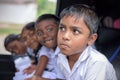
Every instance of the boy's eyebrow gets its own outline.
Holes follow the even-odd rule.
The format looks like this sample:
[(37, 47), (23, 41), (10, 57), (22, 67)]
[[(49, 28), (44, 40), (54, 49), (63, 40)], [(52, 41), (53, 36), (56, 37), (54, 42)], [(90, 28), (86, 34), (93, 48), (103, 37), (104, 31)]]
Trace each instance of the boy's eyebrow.
[(79, 28), (81, 27), (75, 26), (69, 26), (72, 28)]
[(57, 26), (54, 24), (50, 24), (48, 25), (44, 26), (46, 27), (53, 26)]
[(74, 28), (82, 30), (82, 28), (77, 26), (70, 26), (70, 28)]
[[(77, 26), (71, 26), (69, 27), (73, 29), (74, 28), (82, 30), (82, 28)], [(66, 26), (62, 23), (60, 23), (59, 26), (64, 26), (64, 27)]]

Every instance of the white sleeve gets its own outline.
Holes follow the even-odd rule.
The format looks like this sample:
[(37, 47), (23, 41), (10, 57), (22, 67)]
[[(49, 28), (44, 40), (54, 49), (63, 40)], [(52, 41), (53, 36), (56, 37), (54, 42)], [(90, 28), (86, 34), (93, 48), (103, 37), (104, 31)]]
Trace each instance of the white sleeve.
[(44, 46), (42, 46), (39, 52), (39, 57), (43, 55), (47, 56), (49, 59), (49, 54), (48, 53), (50, 49), (49, 49)]
[[(109, 63), (104, 63), (104, 62), (97, 62), (93, 64), (94, 65), (88, 68), (87, 74), (86, 74), (85, 80), (118, 80), (116, 78), (115, 72), (113, 68)], [(110, 72), (111, 70), (112, 72)], [(108, 68), (109, 68), (109, 69)], [(109, 71), (108, 71), (109, 70)]]

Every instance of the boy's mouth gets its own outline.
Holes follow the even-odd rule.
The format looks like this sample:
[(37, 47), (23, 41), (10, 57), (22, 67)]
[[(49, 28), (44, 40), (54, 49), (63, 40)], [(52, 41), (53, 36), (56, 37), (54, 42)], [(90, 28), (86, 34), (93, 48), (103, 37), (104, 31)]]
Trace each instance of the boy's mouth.
[(48, 43), (46, 44), (53, 42), (53, 39), (48, 39), (50, 40), (45, 40), (44, 43)]
[(69, 46), (67, 44), (63, 43), (59, 45), (61, 46), (60, 47), (63, 49), (69, 48)]

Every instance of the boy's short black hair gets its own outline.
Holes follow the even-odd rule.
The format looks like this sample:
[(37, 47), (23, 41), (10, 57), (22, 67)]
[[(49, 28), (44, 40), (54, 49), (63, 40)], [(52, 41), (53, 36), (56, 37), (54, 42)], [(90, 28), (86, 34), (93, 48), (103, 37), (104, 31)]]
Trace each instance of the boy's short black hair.
[(24, 29), (31, 30), (35, 30), (35, 22), (30, 22), (26, 24), (23, 28)]
[(90, 6), (83, 4), (75, 4), (77, 5), (73, 5), (64, 9), (60, 14), (60, 18), (62, 18), (66, 16), (67, 17), (71, 16), (76, 18), (76, 20), (77, 20), (83, 17), (83, 19), (85, 23), (89, 29), (90, 30), (90, 34), (97, 33), (98, 26), (99, 24), (99, 20), (97, 14), (96, 15), (95, 10), (93, 10)]
[(4, 45), (6, 49), (7, 48), (8, 44), (12, 42), (12, 41), (19, 40), (19, 35), (17, 34), (10, 34), (7, 36), (6, 37), (4, 41)]
[(59, 25), (59, 22), (60, 20), (56, 15), (52, 14), (44, 14), (40, 16), (39, 16), (36, 21), (36, 25), (40, 22), (44, 20), (52, 20), (56, 23), (55, 24)]

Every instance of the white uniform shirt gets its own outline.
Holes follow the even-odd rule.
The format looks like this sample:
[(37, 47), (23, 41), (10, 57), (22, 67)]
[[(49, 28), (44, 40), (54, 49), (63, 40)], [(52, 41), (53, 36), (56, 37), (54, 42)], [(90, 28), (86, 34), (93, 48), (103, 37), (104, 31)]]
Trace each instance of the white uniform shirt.
[(58, 60), (57, 62), (60, 68), (60, 69), (65, 77), (66, 79), (67, 80), (117, 80), (115, 71), (113, 67), (109, 61), (108, 61), (106, 57), (94, 49), (90, 46), (89, 45), (81, 55), (78, 60), (74, 65), (71, 71), (71, 69), (70, 69), (68, 61), (65, 55), (61, 54), (58, 55)]
[[(57, 67), (57, 61), (56, 60), (58, 59), (56, 59), (59, 52), (58, 48), (57, 47), (55, 51), (52, 49), (48, 48), (44, 46), (40, 49), (39, 54), (39, 59), (40, 57), (40, 56), (44, 55), (48, 57), (49, 59), (46, 69), (49, 69), (45, 71), (44, 72), (42, 76), (45, 78), (55, 79), (58, 78), (62, 79), (62, 77), (61, 76), (56, 74), (56, 72), (58, 72), (59, 69)], [(57, 70), (58, 71), (56, 71), (56, 70)]]
[(39, 58), (43, 55), (47, 56), (49, 59), (48, 63), (46, 68), (50, 71), (52, 71), (54, 69), (54, 65), (53, 67), (55, 61), (54, 60), (54, 54), (55, 56), (53, 49), (48, 48), (44, 46), (40, 49)]

